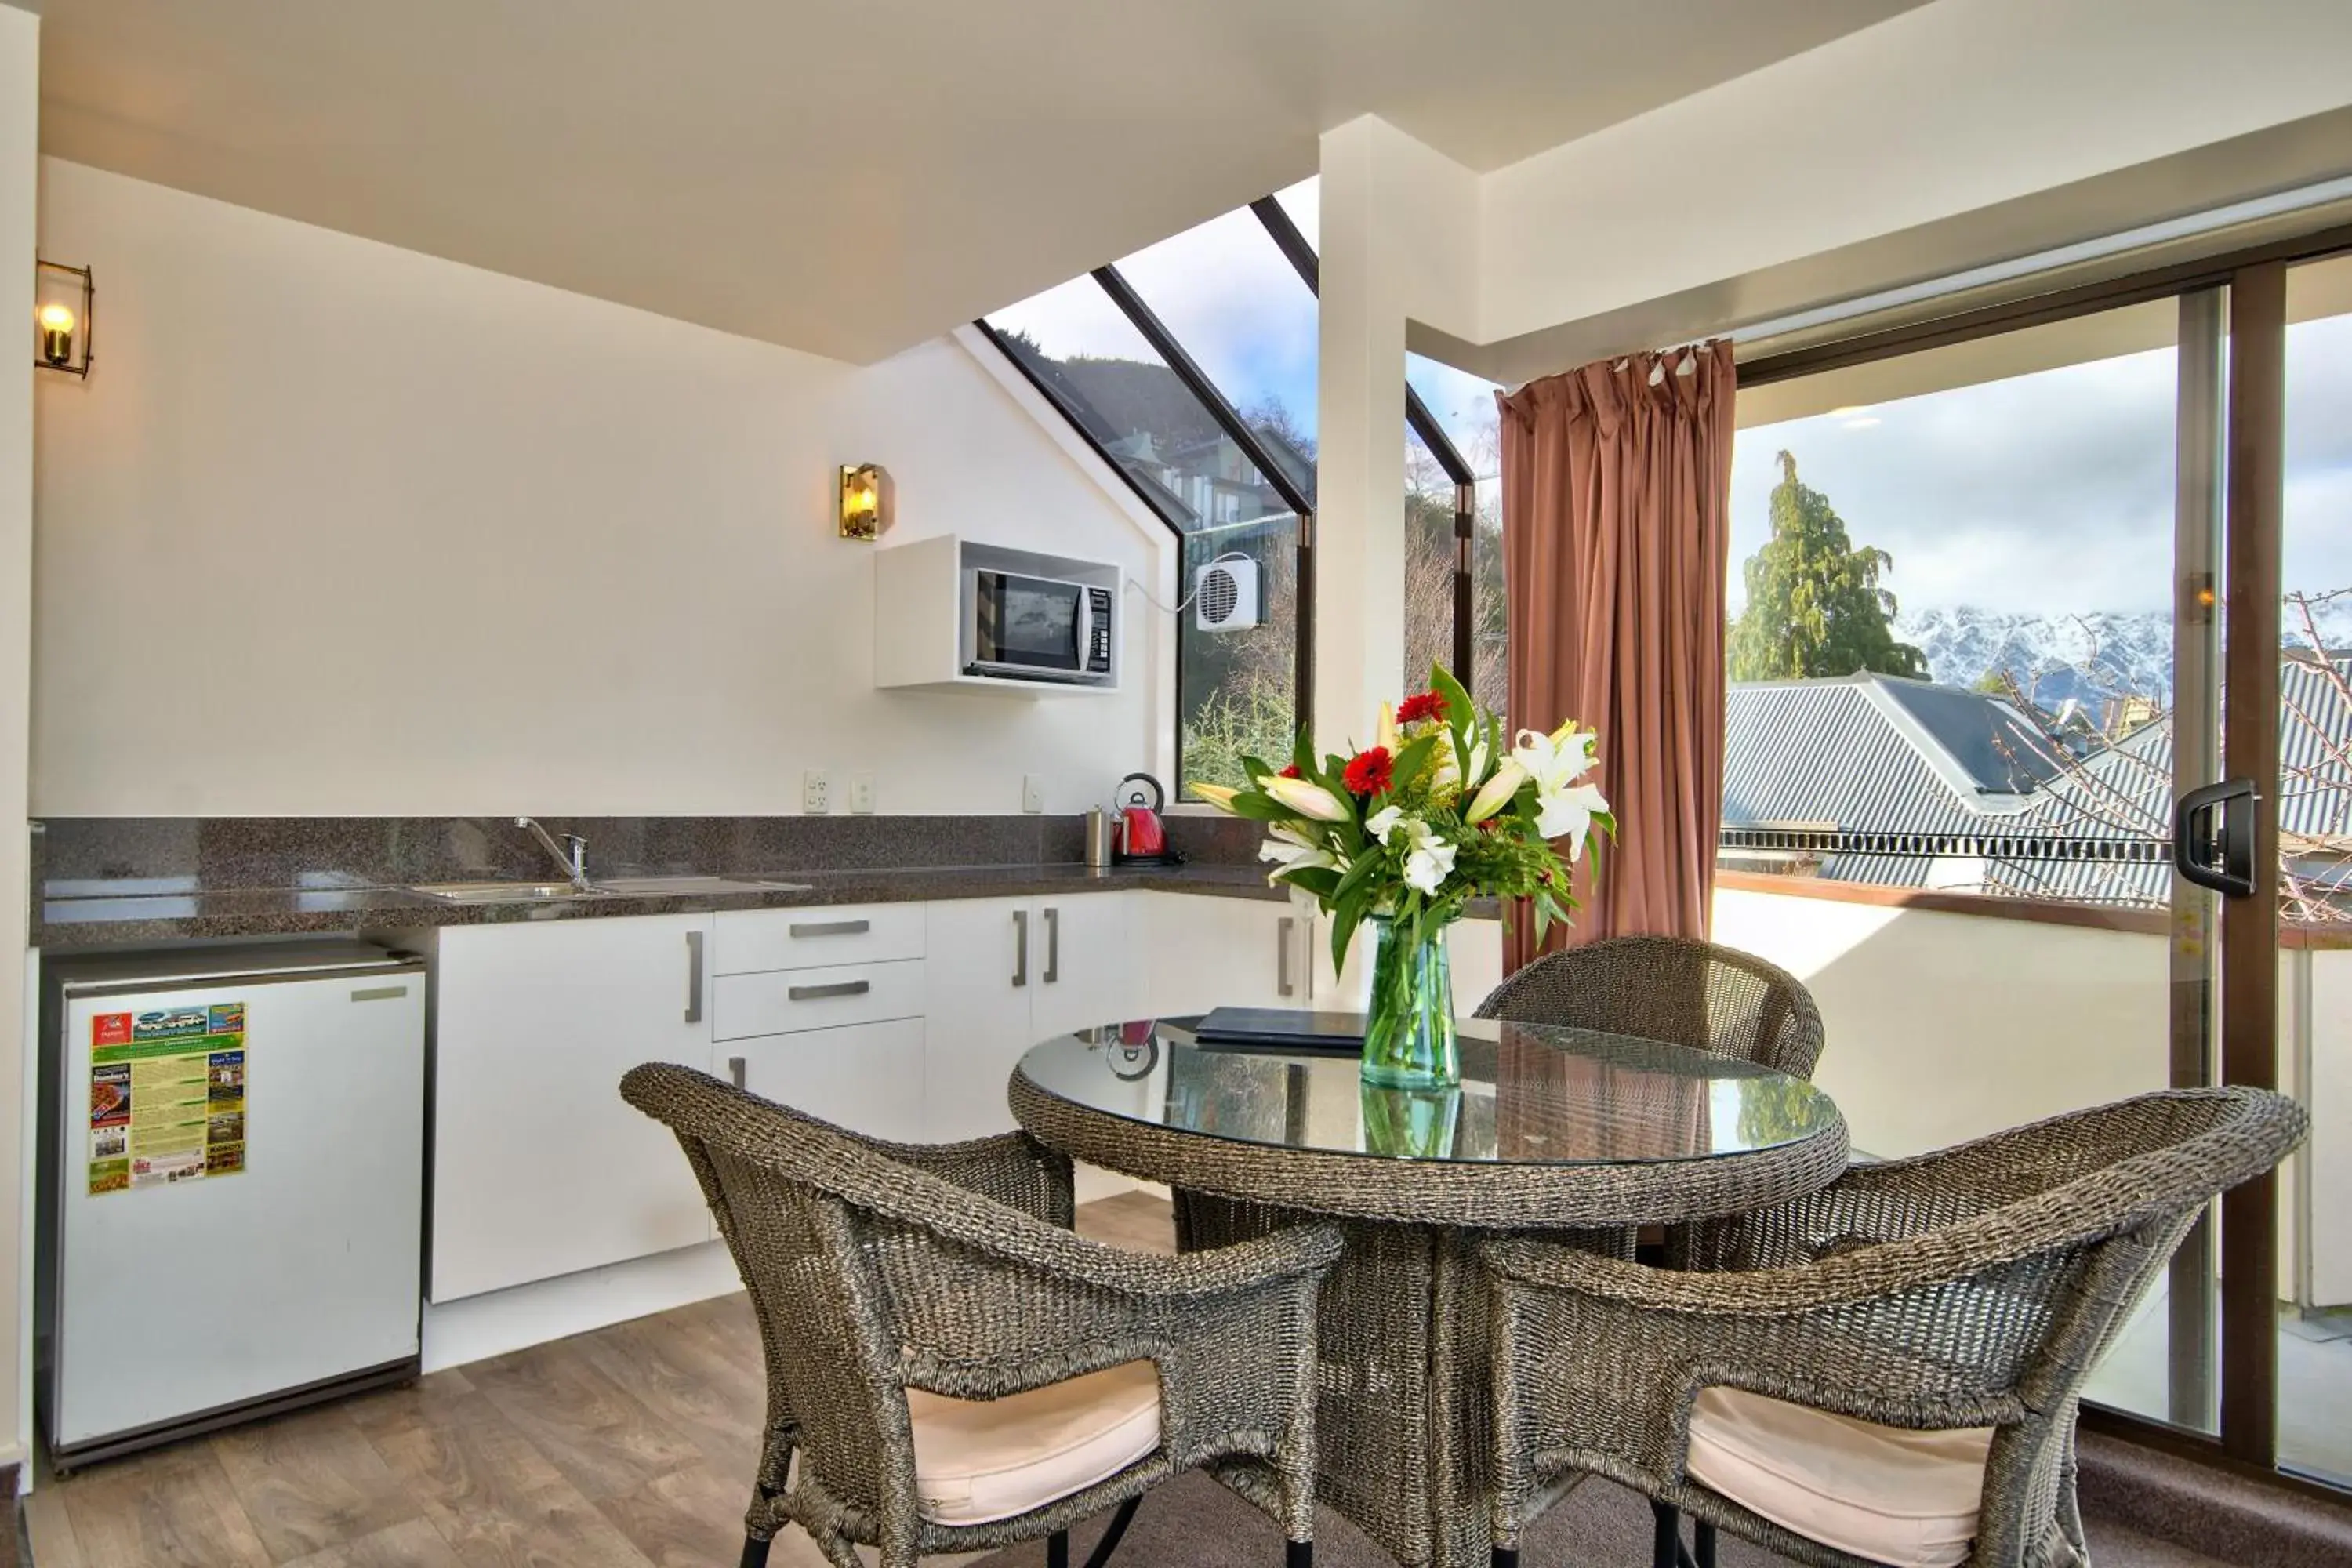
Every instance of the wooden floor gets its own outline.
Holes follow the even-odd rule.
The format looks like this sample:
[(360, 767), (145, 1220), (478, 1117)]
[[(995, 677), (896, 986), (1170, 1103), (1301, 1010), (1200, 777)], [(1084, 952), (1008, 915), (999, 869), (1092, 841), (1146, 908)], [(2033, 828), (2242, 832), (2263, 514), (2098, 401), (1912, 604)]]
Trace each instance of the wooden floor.
[[(383, 1392), (44, 1481), (26, 1501), (37, 1568), (733, 1568), (765, 1394), (757, 1335), (745, 1297), (738, 1294), (428, 1376), (408, 1388)], [(1166, 1203), (1134, 1193), (1082, 1206), (1081, 1232), (1138, 1249), (1173, 1250)], [(824, 1568), (824, 1559), (798, 1531), (778, 1538), (773, 1568)]]

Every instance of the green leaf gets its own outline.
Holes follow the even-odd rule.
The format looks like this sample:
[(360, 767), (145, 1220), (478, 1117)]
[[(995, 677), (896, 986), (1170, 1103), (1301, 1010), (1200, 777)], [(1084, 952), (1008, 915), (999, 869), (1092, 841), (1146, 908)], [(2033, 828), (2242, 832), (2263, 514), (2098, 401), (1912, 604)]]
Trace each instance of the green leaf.
[(1298, 814), (1270, 796), (1257, 792), (1244, 792), (1235, 795), (1226, 807), (1233, 815), (1253, 820), (1272, 823), (1287, 823), (1302, 821)]
[(1394, 795), (1413, 780), (1427, 767), (1440, 736), (1436, 731), (1414, 740), (1404, 746), (1392, 761), (1394, 782), (1389, 794)]
[(1244, 754), (1240, 759), (1244, 776), (1255, 782), (1278, 773), (1279, 770), (1270, 765), (1262, 759), (1253, 755)]
[(1283, 879), (1327, 901), (1335, 894), (1341, 879), (1341, 872), (1332, 868), (1314, 867), (1290, 872)]
[(1458, 735), (1466, 735), (1477, 721), (1478, 707), (1466, 689), (1454, 676), (1441, 666), (1433, 665), (1431, 687), (1445, 700), (1447, 725)]
[(1356, 931), (1363, 918), (1364, 905), (1360, 898), (1349, 898), (1335, 909), (1332, 915), (1332, 952), (1335, 976), (1344, 971), (1346, 956)]
[(1302, 725), (1297, 731), (1295, 742), (1292, 762), (1303, 773), (1313, 773), (1315, 765), (1312, 740), (1309, 730)]

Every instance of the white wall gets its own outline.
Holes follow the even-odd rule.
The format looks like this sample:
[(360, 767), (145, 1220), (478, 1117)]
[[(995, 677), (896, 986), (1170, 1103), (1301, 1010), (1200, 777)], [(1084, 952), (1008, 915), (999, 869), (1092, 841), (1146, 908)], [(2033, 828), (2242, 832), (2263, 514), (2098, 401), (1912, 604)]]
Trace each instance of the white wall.
[[(0, 321), (16, 320), (18, 349), (0, 372), (0, 1327), (9, 1346), (17, 1347), (24, 1247), (21, 1137), (30, 1028), (26, 991), (27, 838), (18, 826), (26, 814), (26, 761), (30, 705), (29, 637), (33, 552), (33, 398), (30, 330), (34, 303), (35, 217), (37, 183), (38, 18), (26, 12), (0, 5)], [(0, 1462), (18, 1460), (24, 1455), (24, 1368), (14, 1352), (0, 1355)]]
[(872, 548), (832, 536), (835, 466), (877, 459), (895, 476), (899, 540), (944, 531), (1116, 562), (1157, 583), (1161, 548), (963, 348), (944, 339), (864, 370), (49, 159), (39, 209), (44, 252), (97, 268), (96, 370), (86, 385), (44, 377), (39, 410), (31, 806), (35, 815), (768, 814), (797, 811), (803, 769), (874, 773), (883, 812), (1017, 812), (1024, 772), (1045, 773), (1049, 811), (1082, 810), (1130, 769), (1168, 764), (1153, 708), (1165, 667), (1158, 617), (1129, 593), (1128, 689), (1115, 700), (1025, 700), (877, 692), (870, 688)]
[[(2240, 137), (2352, 103), (2352, 8), (2336, 0), (2254, 0), (2218, 9), (2203, 0), (1939, 0), (1496, 172), (1483, 180), (1481, 337), (1490, 342), (1611, 311)], [(1848, 279), (1853, 292), (1911, 279)]]

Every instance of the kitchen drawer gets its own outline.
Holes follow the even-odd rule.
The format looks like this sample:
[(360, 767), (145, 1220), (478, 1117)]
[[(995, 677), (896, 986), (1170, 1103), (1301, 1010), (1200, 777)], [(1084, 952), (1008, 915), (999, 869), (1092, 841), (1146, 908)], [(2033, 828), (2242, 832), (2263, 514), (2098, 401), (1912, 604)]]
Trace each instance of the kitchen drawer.
[(726, 1040), (923, 1016), (925, 996), (924, 962), (916, 960), (719, 976), (712, 983), (715, 1038)]
[(722, 1070), (740, 1088), (857, 1132), (894, 1142), (919, 1142), (923, 1138), (924, 1020), (909, 1018), (811, 1030), (729, 1042), (720, 1051)]
[(922, 904), (911, 903), (719, 912), (716, 917), (712, 973), (723, 975), (917, 959), (925, 952), (925, 917)]

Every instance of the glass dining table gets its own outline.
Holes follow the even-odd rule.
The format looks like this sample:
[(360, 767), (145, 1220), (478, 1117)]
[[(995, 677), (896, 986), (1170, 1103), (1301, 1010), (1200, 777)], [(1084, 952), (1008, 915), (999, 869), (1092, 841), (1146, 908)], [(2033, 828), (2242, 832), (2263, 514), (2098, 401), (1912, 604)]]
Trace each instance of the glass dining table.
[(1629, 1257), (1637, 1226), (1692, 1223), (1773, 1205), (1826, 1187), (1847, 1165), (1847, 1128), (1833, 1101), (1811, 1084), (1750, 1063), (1662, 1042), (1579, 1029), (1462, 1019), (1462, 1084), (1444, 1090), (1391, 1090), (1361, 1082), (1355, 1055), (1204, 1042), (1188, 1019), (1109, 1025), (1041, 1042), (1020, 1060), (1007, 1091), (1013, 1114), (1033, 1137), (1075, 1159), (1171, 1188), (1181, 1248), (1227, 1246), (1287, 1225), (1338, 1221), (1346, 1241), (1319, 1310), (1318, 1494), (1409, 1568), (1476, 1568), (1486, 1562), (1492, 1421), (1486, 1296), (1475, 1249), (1484, 1235), (1535, 1235)]

